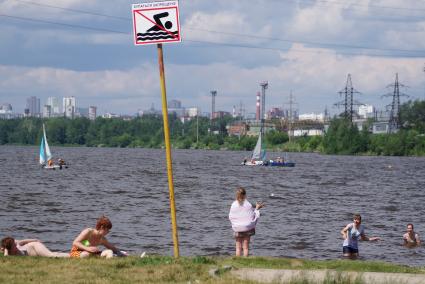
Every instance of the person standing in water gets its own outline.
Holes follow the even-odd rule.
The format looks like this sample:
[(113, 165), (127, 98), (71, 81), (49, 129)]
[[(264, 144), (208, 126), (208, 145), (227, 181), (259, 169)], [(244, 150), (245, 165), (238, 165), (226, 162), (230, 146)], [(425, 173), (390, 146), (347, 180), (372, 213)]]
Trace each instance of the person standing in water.
[(249, 255), (249, 245), (251, 236), (255, 235), (255, 228), (258, 220), (260, 216), (260, 210), (265, 204), (257, 202), (255, 209), (251, 204), (246, 198), (246, 192), (244, 188), (241, 187), (237, 189), (236, 196), (236, 200), (232, 203), (229, 214), (229, 219), (231, 222), (232, 228), (234, 232), (233, 236), (234, 236), (236, 243), (236, 256), (241, 256), (242, 249), (244, 257)]
[(419, 246), (421, 243), (419, 236), (414, 230), (414, 228), (413, 224), (409, 223), (408, 225), (407, 223), (407, 231), (403, 236), (404, 245), (412, 247), (415, 246)]
[[(70, 252), (70, 258), (83, 258), (91, 256), (99, 255), (103, 257), (110, 258), (112, 257), (114, 253), (119, 256), (127, 256), (116, 248), (113, 244), (109, 243), (105, 237), (109, 232), (112, 227), (111, 221), (107, 217), (103, 216), (97, 220), (95, 229), (91, 228), (87, 228), (82, 231), (76, 238), (73, 242), (73, 245)], [(101, 252), (97, 246), (102, 245), (108, 249)]]
[(343, 245), (343, 255), (347, 257), (356, 257), (359, 255), (358, 244), (358, 240), (369, 241), (376, 241), (381, 239), (378, 237), (367, 237), (364, 231), (364, 227), (361, 223), (361, 214), (355, 214), (353, 218), (353, 222), (345, 226), (341, 231), (342, 236), (344, 240)]

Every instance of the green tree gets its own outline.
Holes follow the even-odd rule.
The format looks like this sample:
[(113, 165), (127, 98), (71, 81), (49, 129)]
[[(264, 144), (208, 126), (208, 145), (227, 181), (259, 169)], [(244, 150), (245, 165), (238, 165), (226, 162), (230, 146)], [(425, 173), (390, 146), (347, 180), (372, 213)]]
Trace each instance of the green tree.
[(345, 119), (340, 118), (336, 118), (331, 121), (328, 131), (325, 133), (324, 142), (323, 140), (324, 151), (329, 154), (353, 154), (357, 153), (362, 150), (363, 144), (358, 128), (349, 121)]
[(272, 130), (268, 132), (267, 132), (265, 136), (267, 145), (277, 145), (282, 144), (288, 141), (289, 139), (287, 133), (281, 131)]
[(403, 128), (416, 130), (420, 133), (425, 133), (425, 101), (415, 100), (417, 101), (410, 101), (403, 104), (400, 108), (400, 121)]

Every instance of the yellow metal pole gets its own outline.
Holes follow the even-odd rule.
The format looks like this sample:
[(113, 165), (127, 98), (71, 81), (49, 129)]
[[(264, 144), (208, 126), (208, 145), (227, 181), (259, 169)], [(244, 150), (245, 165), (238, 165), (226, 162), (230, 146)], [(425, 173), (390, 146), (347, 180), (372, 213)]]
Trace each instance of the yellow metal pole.
[(174, 246), (174, 257), (177, 258), (179, 257), (179, 248), (177, 226), (176, 210), (175, 206), (174, 191), (173, 178), (172, 163), (171, 150), (169, 130), (168, 113), (167, 100), (166, 96), (165, 73), (164, 68), (163, 55), (162, 44), (157, 44), (158, 53), (158, 57), (160, 76), (160, 82), (162, 97), (162, 107), (163, 117), (164, 131), (164, 135), (166, 150), (166, 155), (167, 169), (169, 189), (170, 209), (172, 225), (172, 234)]

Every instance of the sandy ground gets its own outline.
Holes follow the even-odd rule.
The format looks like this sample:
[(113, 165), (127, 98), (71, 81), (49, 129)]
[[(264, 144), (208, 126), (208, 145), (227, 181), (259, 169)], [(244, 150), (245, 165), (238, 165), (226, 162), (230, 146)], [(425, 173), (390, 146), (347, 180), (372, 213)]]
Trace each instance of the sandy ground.
[(425, 274), (393, 273), (369, 272), (347, 272), (349, 271), (340, 272), (333, 270), (297, 270), (275, 269), (265, 269), (244, 268), (240, 269), (232, 269), (230, 273), (236, 277), (243, 280), (251, 280), (263, 283), (288, 283), (295, 280), (307, 279), (311, 283), (322, 283), (327, 278), (340, 279), (344, 279), (353, 281), (357, 279), (361, 280), (361, 283), (386, 284), (394, 283), (401, 284), (421, 284), (425, 283)]

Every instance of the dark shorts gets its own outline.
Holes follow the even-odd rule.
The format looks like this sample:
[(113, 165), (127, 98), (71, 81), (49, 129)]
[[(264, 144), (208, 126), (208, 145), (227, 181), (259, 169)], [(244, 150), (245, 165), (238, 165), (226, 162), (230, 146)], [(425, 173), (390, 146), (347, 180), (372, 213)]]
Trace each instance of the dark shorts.
[(242, 232), (234, 232), (233, 235), (235, 238), (239, 238), (248, 237), (255, 235), (255, 228), (248, 231)]
[(352, 248), (353, 247), (343, 246), (343, 254), (354, 254), (359, 252), (358, 249)]

